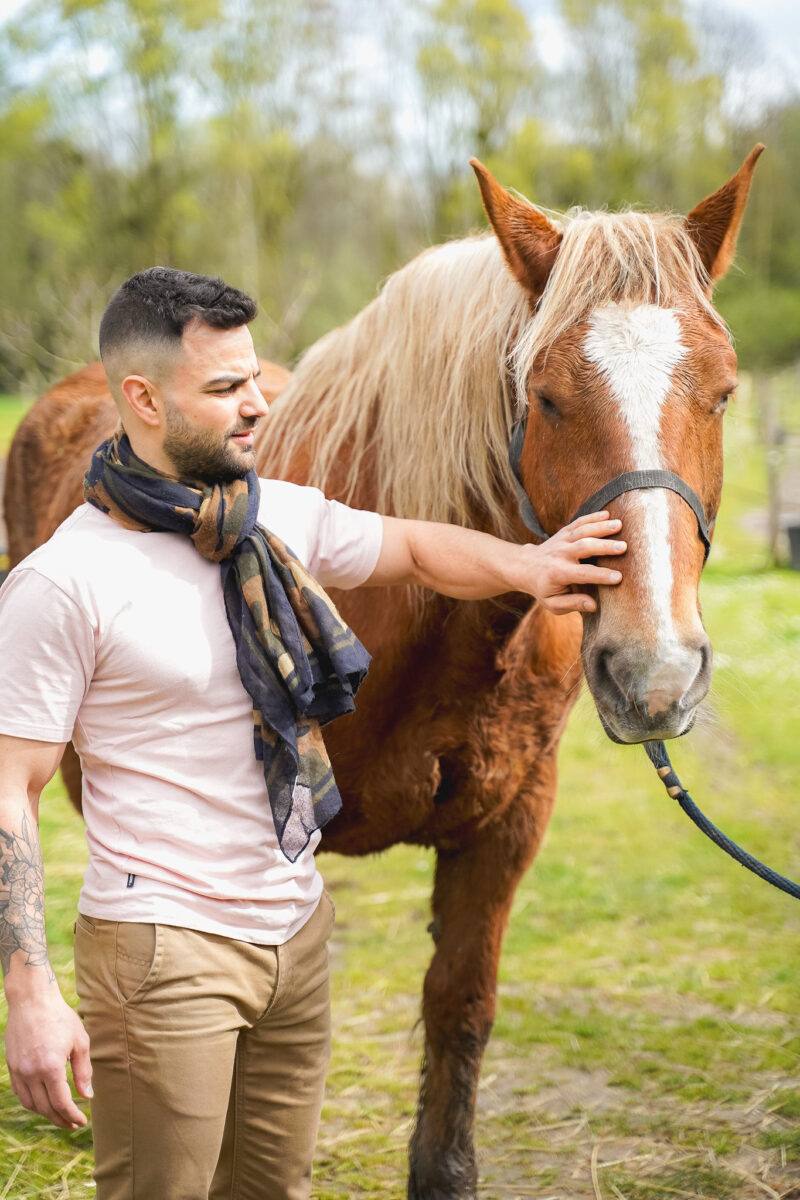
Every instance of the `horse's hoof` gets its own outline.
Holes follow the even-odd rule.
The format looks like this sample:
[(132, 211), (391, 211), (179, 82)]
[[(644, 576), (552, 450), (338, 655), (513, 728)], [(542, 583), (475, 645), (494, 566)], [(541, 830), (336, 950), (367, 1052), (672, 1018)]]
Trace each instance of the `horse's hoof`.
[(412, 1162), (410, 1167), (407, 1192), (407, 1200), (477, 1200), (477, 1170), (473, 1159), (469, 1159), (461, 1152), (444, 1153), (438, 1160), (424, 1165), (419, 1162)]

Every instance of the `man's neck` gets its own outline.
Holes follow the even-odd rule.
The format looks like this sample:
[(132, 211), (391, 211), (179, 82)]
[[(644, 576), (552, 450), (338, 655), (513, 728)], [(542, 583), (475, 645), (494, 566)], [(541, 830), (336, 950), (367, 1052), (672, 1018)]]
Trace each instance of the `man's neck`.
[(122, 426), (135, 455), (151, 468), (172, 479), (178, 478), (175, 466), (164, 452), (160, 444), (142, 435), (140, 431), (129, 431)]

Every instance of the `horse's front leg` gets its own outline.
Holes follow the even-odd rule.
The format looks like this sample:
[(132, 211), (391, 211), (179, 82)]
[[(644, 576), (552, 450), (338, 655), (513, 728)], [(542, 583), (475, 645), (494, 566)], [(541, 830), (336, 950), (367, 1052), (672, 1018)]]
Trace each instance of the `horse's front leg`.
[(424, 982), (423, 1005), (425, 1048), (418, 1115), (410, 1146), (408, 1197), (412, 1200), (470, 1200), (477, 1195), (477, 1169), (473, 1139), (474, 1112), (481, 1061), (494, 1019), (498, 965), (504, 931), (516, 887), (540, 844), (552, 808), (555, 792), (555, 754), (537, 764), (534, 793), (518, 798), (496, 820), (477, 833), (468, 848), (438, 852), (434, 891), (432, 933), (437, 946)]

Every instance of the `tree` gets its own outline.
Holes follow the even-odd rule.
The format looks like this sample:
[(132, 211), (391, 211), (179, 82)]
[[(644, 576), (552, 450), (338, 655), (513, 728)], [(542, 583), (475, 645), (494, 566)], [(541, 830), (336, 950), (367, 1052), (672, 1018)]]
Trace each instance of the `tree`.
[(697, 39), (685, 0), (562, 0), (561, 9), (570, 33), (572, 60), (562, 80), (561, 101), (570, 105), (572, 133), (597, 154), (596, 193), (588, 202), (613, 207), (636, 201), (687, 210), (695, 203), (697, 190), (704, 191), (703, 179), (716, 179), (725, 171), (727, 154), (718, 133), (726, 126), (722, 110), (724, 82), (699, 55)]
[(488, 160), (506, 144), (511, 126), (529, 114), (542, 73), (534, 54), (532, 33), (522, 9), (511, 0), (437, 0), (431, 10), (417, 57), (417, 67), (427, 113), (427, 174), (434, 193), (434, 233), (443, 236), (476, 214), (476, 191), (465, 175), (466, 162), (473, 155)]
[(737, 132), (733, 153), (741, 159), (757, 140), (763, 140), (767, 148), (759, 163), (741, 235), (737, 261), (740, 269), (729, 276), (720, 287), (718, 297), (720, 308), (734, 331), (740, 363), (747, 368), (768, 369), (800, 361), (800, 215), (797, 198), (800, 194), (800, 99), (791, 97)]

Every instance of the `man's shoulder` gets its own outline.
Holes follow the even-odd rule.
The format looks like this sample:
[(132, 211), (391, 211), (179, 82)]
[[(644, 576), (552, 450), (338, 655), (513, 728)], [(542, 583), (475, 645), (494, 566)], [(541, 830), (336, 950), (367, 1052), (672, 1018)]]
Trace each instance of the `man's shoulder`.
[(324, 586), (355, 587), (366, 581), (374, 569), (382, 544), (382, 520), (377, 512), (352, 508), (325, 496), (320, 489), (276, 480), (261, 480), (260, 524), (278, 535)]
[(127, 530), (91, 505), (82, 504), (72, 512), (50, 537), (21, 561), (10, 574), (14, 575), (28, 571), (35, 572), (71, 595), (75, 589), (118, 568), (131, 540), (131, 531)]
[(296, 532), (300, 527), (307, 536), (314, 537), (327, 504), (325, 496), (318, 488), (302, 485), (279, 479), (259, 478), (260, 490), (260, 499), (258, 519), (261, 524), (287, 540), (286, 534), (289, 530)]
[(260, 481), (261, 495), (258, 517), (259, 523), (282, 540), (294, 555), (310, 570), (315, 564), (321, 541), (325, 539), (326, 519), (332, 504), (318, 488), (277, 479), (262, 479)]

